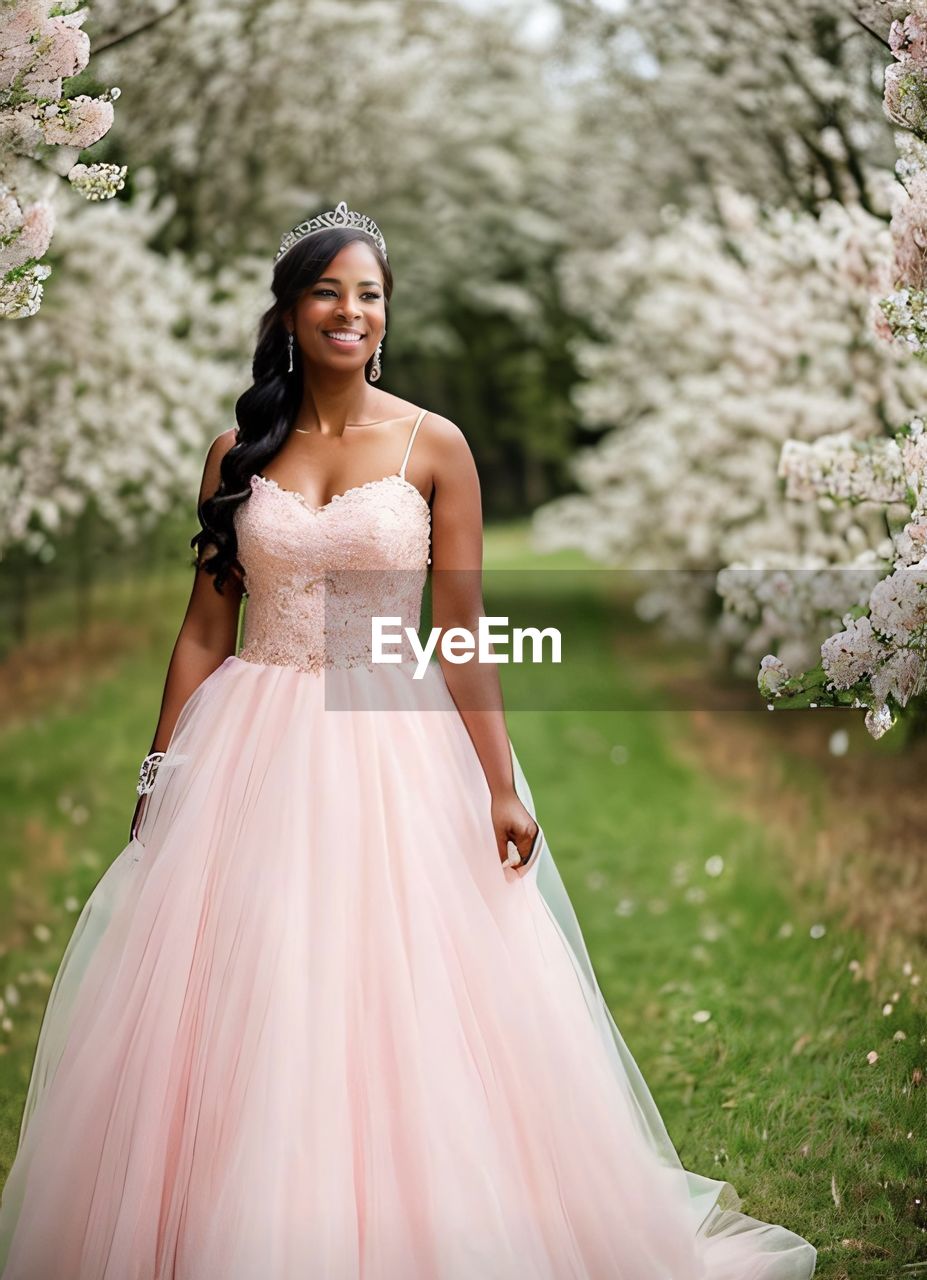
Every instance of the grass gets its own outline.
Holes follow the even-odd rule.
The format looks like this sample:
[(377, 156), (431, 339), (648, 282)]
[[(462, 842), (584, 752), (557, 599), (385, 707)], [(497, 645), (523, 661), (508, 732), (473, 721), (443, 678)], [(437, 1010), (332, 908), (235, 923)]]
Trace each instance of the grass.
[[(896, 952), (874, 939), (878, 910), (849, 914), (829, 878), (840, 855), (840, 815), (825, 800), (834, 760), (812, 750), (796, 765), (786, 721), (772, 733), (762, 715), (730, 717), (637, 709), (656, 705), (649, 684), (673, 670), (673, 654), (649, 642), (632, 668), (615, 662), (610, 648), (617, 605), (602, 595), (603, 575), (582, 572), (582, 558), (565, 553), (544, 563), (557, 571), (539, 575), (519, 523), (487, 532), (490, 593), (518, 581), (525, 602), (543, 590), (572, 622), (582, 659), (558, 673), (556, 704), (539, 707), (525, 673), (504, 670), (510, 731), (552, 850), (577, 912), (604, 993), (658, 1103), (685, 1167), (732, 1182), (752, 1217), (783, 1223), (816, 1243), (820, 1280), (902, 1277), (906, 1265), (926, 1260), (923, 1080), (926, 1036), (919, 978), (925, 963), (915, 930)], [(179, 570), (150, 592), (147, 633), (109, 651), (99, 673), (56, 683), (50, 668), (25, 717), (0, 734), (0, 782), (7, 818), (0, 832), (0, 872), (9, 890), (0, 909), (0, 982), (6, 1007), (0, 1035), (0, 1168), (8, 1170), (47, 989), (79, 906), (127, 838), (137, 767), (156, 718), (167, 656), (186, 600), (188, 574)], [(125, 617), (125, 600), (100, 601), (102, 626)], [(592, 710), (591, 692), (607, 687), (612, 710)], [(48, 610), (48, 632), (37, 645), (55, 653), (54, 610)], [(880, 797), (858, 793), (856, 810)]]

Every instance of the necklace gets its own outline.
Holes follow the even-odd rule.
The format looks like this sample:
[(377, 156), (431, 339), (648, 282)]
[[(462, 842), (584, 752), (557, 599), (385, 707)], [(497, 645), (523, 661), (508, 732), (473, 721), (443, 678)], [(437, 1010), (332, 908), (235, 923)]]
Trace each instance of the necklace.
[[(378, 425), (387, 422), (401, 420), (399, 419), (382, 419), (367, 423), (346, 423), (345, 426), (359, 426), (364, 427), (372, 425)], [(316, 429), (301, 429), (293, 427), (294, 431), (301, 434), (312, 434), (316, 433)]]
[[(301, 434), (312, 434), (316, 433), (316, 429), (305, 429), (293, 428), (294, 431)], [(345, 423), (345, 427), (350, 426), (358, 425), (360, 426), (375, 425), (378, 423), (362, 424)], [(377, 420), (380, 421), (387, 421), (385, 420)]]

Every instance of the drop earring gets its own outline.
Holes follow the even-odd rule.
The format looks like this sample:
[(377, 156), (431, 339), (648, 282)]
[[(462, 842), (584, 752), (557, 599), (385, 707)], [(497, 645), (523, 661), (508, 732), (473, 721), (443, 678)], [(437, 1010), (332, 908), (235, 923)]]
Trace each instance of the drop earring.
[(382, 350), (382, 339), (376, 350), (373, 360), (369, 377), (370, 383), (379, 380), (382, 371), (380, 359)]
[(292, 331), (288, 331), (288, 373), (292, 373), (294, 368), (293, 352), (294, 348), (294, 335)]

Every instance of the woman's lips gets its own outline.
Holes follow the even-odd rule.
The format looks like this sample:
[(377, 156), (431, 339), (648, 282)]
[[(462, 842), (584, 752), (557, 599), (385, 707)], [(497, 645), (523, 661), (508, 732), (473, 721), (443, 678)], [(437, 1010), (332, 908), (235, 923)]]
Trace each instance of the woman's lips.
[(355, 347), (359, 345), (363, 342), (364, 334), (357, 338), (345, 338), (339, 337), (332, 333), (322, 332), (329, 342), (341, 348), (346, 348)]

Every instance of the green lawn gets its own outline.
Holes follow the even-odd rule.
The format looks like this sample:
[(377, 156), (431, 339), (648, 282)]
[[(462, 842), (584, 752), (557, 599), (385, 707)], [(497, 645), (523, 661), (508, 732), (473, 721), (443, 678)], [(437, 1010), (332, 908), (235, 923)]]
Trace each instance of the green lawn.
[[(646, 660), (631, 671), (609, 657), (607, 626), (614, 613), (599, 596), (602, 575), (556, 572), (548, 578), (551, 592), (569, 592), (569, 613), (583, 628), (583, 661), (559, 674), (560, 709), (509, 710), (509, 727), (554, 855), (572, 897), (607, 1001), (658, 1102), (686, 1167), (733, 1182), (751, 1216), (786, 1224), (817, 1244), (821, 1280), (919, 1275), (902, 1267), (926, 1259), (924, 1087), (912, 1082), (925, 1061), (925, 1026), (909, 973), (890, 978), (898, 993), (890, 1013), (850, 966), (866, 952), (867, 939), (840, 929), (813, 890), (794, 891), (788, 868), (815, 830), (796, 828), (786, 849), (781, 833), (732, 806), (726, 780), (693, 762), (691, 720), (684, 711), (584, 710), (597, 683), (614, 693), (612, 705), (635, 706), (650, 677)], [(0, 1040), (0, 1178), (14, 1154), (20, 1112), (48, 985), (80, 906), (106, 866), (124, 845), (135, 799), (134, 780), (157, 715), (166, 663), (186, 599), (189, 577), (183, 569), (150, 596), (158, 615), (147, 645), (116, 658), (105, 675), (68, 692), (53, 715), (46, 710), (0, 734), (0, 776), (6, 819), (0, 831), (0, 872), (8, 889), (0, 906), (0, 985), (5, 1003)], [(535, 567), (520, 524), (487, 531), (487, 568), (525, 571)], [(517, 707), (532, 705), (515, 675), (503, 677)], [(582, 566), (580, 558), (562, 554), (548, 563), (559, 570)], [(538, 591), (539, 574), (524, 576), (525, 592)]]

